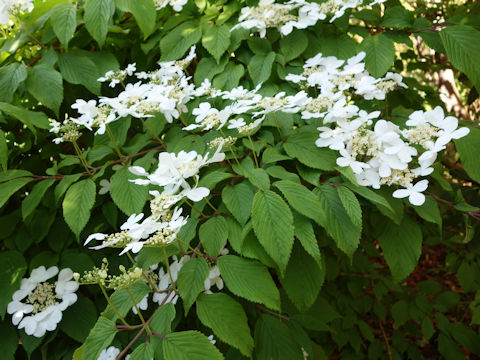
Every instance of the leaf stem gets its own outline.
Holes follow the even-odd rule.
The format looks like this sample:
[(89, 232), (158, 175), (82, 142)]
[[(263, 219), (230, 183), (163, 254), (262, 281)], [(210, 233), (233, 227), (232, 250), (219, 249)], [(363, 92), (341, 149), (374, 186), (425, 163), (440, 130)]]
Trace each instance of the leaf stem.
[(76, 141), (74, 140), (73, 139), (72, 143), (76, 152), (77, 156), (84, 167), (87, 173), (91, 176), (92, 174), (89, 169), (89, 167), (88, 163), (84, 157)]
[(144, 318), (140, 310), (137, 305), (134, 297), (129, 288), (128, 286), (126, 289), (131, 299), (137, 313), (138, 314), (147, 333), (147, 334), (151, 335), (151, 331)]
[(107, 293), (103, 285), (99, 282), (97, 282), (101, 289), (103, 294), (105, 297), (108, 303), (114, 312), (124, 325), (130, 328), (130, 326), (121, 315), (118, 310), (113, 303)]
[(120, 159), (124, 158), (123, 157), (123, 155), (120, 150), (117, 142), (108, 124), (106, 124), (106, 130), (114, 146), (116, 152)]
[(248, 139), (249, 139), (251, 145), (254, 158), (255, 162), (257, 168), (259, 168), (258, 160), (257, 159), (256, 152), (252, 139), (250, 135), (248, 135)]

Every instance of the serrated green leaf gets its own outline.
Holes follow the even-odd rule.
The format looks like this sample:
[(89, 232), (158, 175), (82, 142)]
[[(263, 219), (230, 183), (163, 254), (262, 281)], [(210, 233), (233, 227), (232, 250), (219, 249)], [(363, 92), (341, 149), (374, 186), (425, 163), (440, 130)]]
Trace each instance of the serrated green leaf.
[(268, 173), (263, 169), (261, 168), (251, 168), (253, 169), (245, 168), (244, 171), (245, 175), (253, 185), (259, 189), (264, 190), (269, 190), (270, 186), (270, 181)]
[(421, 253), (422, 239), (422, 233), (420, 228), (409, 216), (404, 216), (403, 220), (400, 225), (388, 222), (379, 237), (379, 243), (382, 248), (385, 259), (392, 273), (394, 279), (398, 281), (402, 280), (412, 272), (417, 265)]
[(386, 8), (385, 13), (382, 20), (381, 25), (386, 27), (401, 28), (407, 28), (413, 26), (414, 16), (414, 12), (408, 11), (402, 6), (395, 6)]
[[(121, 289), (114, 292), (110, 297), (111, 300), (120, 315), (125, 316), (131, 309), (133, 305), (131, 298), (126, 289)], [(130, 287), (130, 291), (137, 304), (142, 300), (144, 296), (152, 290), (142, 281), (138, 281), (131, 286)], [(114, 312), (110, 305), (109, 305), (101, 315), (113, 321), (114, 321), (118, 318), (117, 314)]]
[(365, 67), (372, 76), (378, 78), (384, 75), (390, 68), (393, 64), (395, 57), (395, 52), (394, 43), (385, 34), (381, 33), (370, 37), (369, 37), (364, 40), (361, 45), (362, 50), (366, 52), (365, 60)]
[(228, 234), (224, 217), (220, 216), (217, 216), (209, 219), (200, 226), (199, 231), (199, 237), (202, 244), (207, 254), (214, 257), (218, 255), (220, 250), (225, 244), (227, 240)]
[(351, 257), (359, 245), (362, 227), (354, 224), (351, 220), (341, 201), (336, 187), (327, 185), (323, 185), (316, 189), (321, 203), (326, 216), (326, 229), (328, 234), (334, 239), (337, 246), (341, 250), (350, 257)]
[(33, 212), (40, 203), (41, 200), (46, 191), (52, 186), (56, 179), (47, 179), (38, 183), (34, 186), (32, 190), (29, 194), (22, 202), (22, 216), (24, 220)]
[(201, 39), (202, 33), (201, 29), (198, 24), (192, 21), (188, 21), (181, 24), (175, 28), (169, 31), (169, 33), (161, 39), (160, 44), (161, 56), (161, 60), (164, 61), (176, 60), (182, 57), (191, 46), (195, 44)]
[(255, 358), (259, 360), (300, 360), (304, 359), (300, 346), (295, 341), (287, 326), (279, 320), (269, 315), (263, 314), (257, 321), (255, 327)]
[(420, 217), (421, 216), (425, 220), (436, 224), (442, 227), (442, 218), (437, 202), (429, 195), (425, 196), (425, 201), (423, 205), (419, 206), (415, 206), (414, 209)]
[(155, 28), (156, 17), (157, 13), (154, 2), (153, 0), (144, 0), (140, 1), (136, 0), (115, 0), (117, 7), (123, 11), (130, 12), (132, 13), (145, 38), (146, 38), (152, 33)]
[(95, 184), (92, 180), (88, 179), (76, 183), (68, 189), (62, 204), (63, 210), (63, 215), (66, 222), (74, 234), (78, 236), (87, 223), (90, 217), (91, 210), (94, 204), (96, 195), (96, 188)]
[[(27, 89), (38, 101), (58, 114), (59, 109), (63, 99), (63, 82), (61, 74), (50, 66), (46, 64), (40, 64), (33, 67), (29, 68), (27, 81), (26, 83)], [(48, 92), (44, 92), (46, 88), (48, 88)]]
[(223, 356), (210, 341), (205, 335), (197, 331), (184, 331), (182, 332), (177, 332), (166, 335), (163, 347), (163, 353), (166, 360), (224, 360)]
[(360, 205), (357, 199), (351, 190), (345, 187), (341, 186), (336, 188), (341, 202), (350, 219), (355, 226), (362, 227), (362, 213)]
[(219, 63), (220, 58), (223, 54), (228, 48), (230, 44), (230, 30), (228, 26), (224, 25), (220, 26), (214, 25), (209, 24), (203, 34), (202, 39), (202, 44), (205, 48), (215, 59)]
[(13, 95), (17, 89), (20, 83), (24, 81), (27, 77), (27, 70), (24, 63), (15, 62), (5, 66), (0, 67), (0, 89), (3, 89), (0, 93), (0, 101), (11, 102), (13, 98)]
[(5, 103), (0, 103), (0, 110), (6, 114), (15, 118), (20, 121), (27, 126), (32, 132), (36, 137), (36, 128), (45, 129), (50, 129), (50, 124), (47, 117), (44, 113), (40, 112), (29, 111), (24, 108)]
[(110, 320), (105, 317), (101, 316), (97, 321), (95, 325), (91, 330), (84, 344), (84, 348), (82, 353), (81, 360), (86, 360), (97, 359), (101, 351), (109, 346), (115, 336), (117, 332), (116, 326), (114, 321)]
[(302, 30), (295, 30), (290, 34), (286, 36), (281, 38), (279, 42), (280, 51), (281, 51), (284, 57), (286, 62), (294, 59), (300, 56), (306, 49), (308, 45), (308, 38)]
[(97, 42), (102, 47), (105, 41), (108, 30), (109, 24), (115, 11), (115, 5), (113, 0), (88, 0), (85, 2), (84, 9), (85, 12), (84, 17), (85, 25), (88, 31)]
[(271, 191), (260, 191), (255, 194), (252, 207), (252, 217), (253, 227), (259, 241), (278, 266), (282, 273), (285, 271), (293, 244), (294, 239), (293, 222), (293, 216), (288, 206), (280, 196)]
[(272, 309), (276, 310), (280, 310), (280, 294), (266, 267), (257, 261), (245, 259), (234, 255), (220, 256), (217, 263), (222, 277), (228, 289), (234, 294), (254, 302), (261, 303)]
[(150, 360), (153, 358), (154, 354), (154, 348), (150, 342), (146, 342), (148, 343), (143, 343), (138, 346), (138, 347), (134, 349), (129, 358), (129, 360)]
[(110, 194), (113, 200), (120, 210), (126, 214), (126, 215), (137, 214), (141, 213), (148, 197), (148, 187), (142, 185), (138, 185), (130, 181), (138, 177), (134, 175), (128, 170), (128, 167), (122, 167), (113, 175), (110, 190)]
[(252, 57), (249, 62), (248, 67), (248, 71), (251, 78), (254, 84), (258, 84), (266, 81), (270, 77), (273, 63), (275, 59), (276, 54), (274, 52), (270, 52), (267, 54), (257, 54)]
[(85, 86), (88, 90), (97, 95), (100, 95), (100, 83), (96, 80), (103, 74), (99, 74), (98, 70), (94, 62), (86, 55), (84, 51), (76, 50), (69, 52), (60, 54), (58, 58), (58, 65), (63, 78), (68, 82), (72, 84), (77, 84)]
[(236, 64), (232, 62), (228, 62), (224, 70), (214, 78), (212, 83), (214, 88), (221, 89), (230, 90), (237, 86), (240, 80), (244, 76), (245, 70), (242, 64)]
[(447, 26), (440, 32), (440, 36), (445, 47), (446, 52), (453, 65), (461, 71), (464, 72), (473, 83), (477, 90), (480, 89), (480, 71), (478, 67), (477, 60), (480, 56), (480, 45), (478, 41), (480, 36), (480, 32), (471, 26), (463, 25), (457, 25), (453, 26)]
[(317, 297), (324, 280), (325, 272), (320, 268), (318, 263), (303, 250), (303, 248), (297, 243), (294, 247), (284, 276), (281, 280), (283, 286), (288, 296), (299, 310), (303, 312), (309, 308), (315, 301)]
[(186, 314), (195, 301), (200, 292), (204, 290), (204, 283), (209, 274), (209, 268), (205, 258), (193, 258), (185, 263), (180, 270), (178, 274), (178, 288), (184, 303), (185, 312)]
[(29, 182), (32, 181), (32, 178), (26, 177), (19, 177), (21, 178), (16, 178), (2, 183), (0, 186), (0, 209), (13, 194), (24, 186)]
[(72, 37), (75, 31), (76, 27), (76, 5), (68, 2), (63, 2), (55, 5), (51, 11), (50, 20), (52, 24), (53, 29), (58, 38), (65, 47)]
[(312, 256), (318, 264), (322, 264), (322, 259), (320, 251), (316, 237), (313, 228), (311, 221), (307, 218), (297, 212), (293, 212), (294, 218), (294, 231), (295, 237), (299, 240), (301, 244), (308, 254)]
[(55, 188), (54, 192), (55, 200), (58, 204), (58, 202), (65, 193), (72, 183), (76, 182), (82, 175), (83, 174), (75, 174), (71, 175), (65, 175)]
[(223, 341), (237, 348), (246, 356), (250, 357), (253, 349), (253, 342), (248, 325), (247, 317), (241, 305), (232, 298), (226, 294), (220, 293), (214, 294), (201, 294), (197, 301), (197, 313), (200, 320), (204, 325), (212, 328), (215, 335)]
[(319, 200), (315, 194), (302, 185), (286, 180), (274, 182), (274, 185), (278, 187), (289, 203), (293, 208), (301, 214), (317, 222), (320, 226), (324, 226), (326, 220), (324, 211), (323, 211)]
[(251, 209), (253, 201), (254, 194), (251, 188), (246, 183), (242, 182), (233, 186), (227, 186), (223, 188), (222, 195), (222, 199), (227, 208), (232, 214), (241, 224), (245, 224), (250, 217)]
[(297, 158), (301, 163), (310, 167), (317, 169), (329, 171), (333, 171), (336, 166), (336, 159), (338, 155), (333, 150), (322, 148), (318, 148), (315, 144), (319, 134), (311, 131), (298, 131), (298, 130), (291, 135), (290, 135), (284, 145), (284, 149), (289, 156)]

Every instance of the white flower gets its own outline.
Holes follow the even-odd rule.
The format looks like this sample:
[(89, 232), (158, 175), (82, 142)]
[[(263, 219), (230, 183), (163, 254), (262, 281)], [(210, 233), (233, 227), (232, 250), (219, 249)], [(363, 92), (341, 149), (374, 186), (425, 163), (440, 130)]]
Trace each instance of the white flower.
[(120, 353), (121, 352), (120, 349), (117, 348), (113, 346), (110, 346), (102, 351), (97, 359), (98, 360), (115, 360)]
[(210, 294), (212, 293), (211, 288), (214, 284), (216, 286), (218, 290), (222, 290), (224, 286), (224, 285), (219, 269), (217, 265), (214, 266), (214, 267), (210, 269), (207, 279), (205, 279), (204, 284), (205, 292)]
[(428, 180), (425, 179), (418, 182), (414, 185), (410, 185), (405, 189), (400, 189), (395, 191), (392, 196), (396, 198), (403, 198), (408, 197), (409, 202), (413, 205), (418, 206), (422, 205), (425, 201), (425, 196), (421, 193), (426, 190), (428, 186)]
[(336, 162), (338, 166), (345, 167), (350, 166), (355, 174), (359, 174), (365, 169), (369, 168), (371, 166), (366, 163), (358, 161), (354, 158), (351, 155), (346, 149), (342, 149), (339, 153), (343, 156), (338, 158), (337, 158)]
[[(38, 337), (42, 337), (46, 331), (53, 331), (62, 318), (62, 312), (69, 306), (76, 302), (77, 298), (75, 292), (78, 288), (78, 284), (74, 281), (71, 281), (73, 274), (72, 270), (67, 268), (62, 270), (58, 273), (58, 268), (54, 266), (46, 269), (43, 265), (31, 271), (31, 277), (22, 279), (21, 286), (12, 296), (12, 300), (7, 307), (7, 313), (13, 314), (12, 319), (13, 324), (18, 326), (19, 329), (25, 328), (26, 334)], [(53, 283), (47, 281), (58, 274), (57, 282)]]
[(229, 124), (227, 128), (230, 129), (236, 129), (246, 125), (246, 123), (243, 118), (237, 118), (239, 119), (235, 119), (229, 120)]
[(208, 337), (209, 341), (213, 344), (217, 343), (216, 342), (215, 338), (214, 340), (214, 336), (213, 334), (209, 336)]
[(100, 188), (98, 194), (102, 195), (108, 193), (110, 189), (111, 185), (111, 184), (107, 179), (103, 179), (99, 181)]

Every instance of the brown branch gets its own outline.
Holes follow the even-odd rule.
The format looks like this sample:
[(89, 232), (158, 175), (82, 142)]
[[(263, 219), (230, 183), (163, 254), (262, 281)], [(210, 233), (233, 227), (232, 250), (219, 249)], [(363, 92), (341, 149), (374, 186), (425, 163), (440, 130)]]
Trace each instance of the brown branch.
[(379, 318), (378, 322), (380, 326), (381, 331), (384, 338), (385, 343), (387, 348), (387, 352), (389, 360), (392, 360), (392, 356), (391, 349), (389, 343), (388, 338), (386, 334), (381, 320)]

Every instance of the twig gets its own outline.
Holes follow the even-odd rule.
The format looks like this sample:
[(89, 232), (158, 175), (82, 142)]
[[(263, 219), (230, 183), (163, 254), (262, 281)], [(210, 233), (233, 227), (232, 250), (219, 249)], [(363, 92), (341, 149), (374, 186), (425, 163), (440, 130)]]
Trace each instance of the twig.
[(377, 321), (379, 322), (380, 328), (382, 332), (385, 342), (387, 348), (387, 352), (389, 360), (392, 360), (392, 355), (391, 350), (388, 339), (386, 334), (381, 320)]

